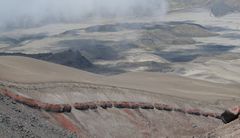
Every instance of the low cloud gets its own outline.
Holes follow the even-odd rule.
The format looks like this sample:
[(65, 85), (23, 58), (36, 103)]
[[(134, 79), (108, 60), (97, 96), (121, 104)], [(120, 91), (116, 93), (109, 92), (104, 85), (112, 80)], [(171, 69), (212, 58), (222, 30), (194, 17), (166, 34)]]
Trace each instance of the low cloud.
[(0, 0), (0, 28), (10, 28), (29, 27), (59, 22), (77, 22), (83, 20), (87, 18), (115, 18), (129, 16), (137, 17), (138, 16), (163, 16), (167, 11), (167, 2), (164, 0)]

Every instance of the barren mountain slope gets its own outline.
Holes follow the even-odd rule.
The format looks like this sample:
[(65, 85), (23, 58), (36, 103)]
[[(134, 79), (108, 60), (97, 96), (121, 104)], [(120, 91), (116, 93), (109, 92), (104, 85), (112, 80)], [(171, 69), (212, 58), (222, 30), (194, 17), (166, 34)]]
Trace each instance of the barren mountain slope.
[(207, 137), (216, 138), (222, 137), (225, 138), (239, 138), (240, 132), (240, 119), (237, 119), (237, 120), (226, 125), (222, 126), (219, 127), (206, 134), (201, 137), (203, 138)]
[[(198, 8), (197, 9), (183, 10), (169, 13), (163, 20), (150, 17), (145, 19), (126, 19), (119, 23), (118, 20), (99, 20), (95, 22), (92, 21), (76, 24), (49, 25), (41, 27), (15, 30), (1, 33), (0, 38), (1, 52), (38, 54), (41, 53), (54, 53), (55, 56), (60, 55), (57, 53), (71, 49), (76, 50), (94, 65), (90, 71), (102, 74), (110, 75), (119, 73), (140, 71), (169, 73), (192, 78), (221, 83), (239, 83), (239, 51), (239, 13), (230, 14), (219, 18), (213, 17), (209, 10)], [(77, 62), (81, 57), (77, 56), (73, 56), (73, 61), (69, 56), (64, 62), (60, 59), (53, 59), (55, 63), (65, 63), (71, 62), (70, 66), (77, 67), (82, 64)], [(45, 59), (50, 61), (52, 59)], [(96, 66), (101, 68), (94, 68)]]
[(33, 137), (37, 138), (42, 137), (61, 138), (72, 137), (76, 137), (75, 135), (71, 134), (70, 135), (67, 131), (47, 120), (45, 114), (37, 110), (27, 107), (12, 100), (5, 96), (0, 95), (0, 132), (1, 138), (7, 138), (12, 137), (16, 138), (25, 137)]
[(8, 56), (4, 57), (0, 57), (0, 78), (4, 80), (14, 81), (19, 82), (39, 82), (60, 81), (73, 81), (82, 80), (87, 81), (85, 82), (96, 80), (94, 79), (100, 78), (100, 76), (83, 71), (68, 67), (50, 63), (38, 60), (34, 60), (30, 58), (20, 57), (15, 57)]
[[(161, 103), (184, 109), (197, 109), (208, 112), (221, 113), (226, 108), (234, 105), (239, 102), (238, 86), (217, 84), (174, 76), (164, 75), (156, 73), (141, 73), (125, 74), (117, 76), (108, 77), (104, 77), (62, 66), (33, 59), (20, 57), (11, 57), (0, 57), (0, 66), (1, 71), (0, 78), (2, 87), (10, 90), (15, 93), (50, 103), (56, 103), (73, 104), (77, 102), (118, 101), (157, 103)], [(176, 112), (162, 111), (154, 109), (119, 109), (115, 108), (107, 109), (98, 108), (93, 110), (81, 111), (73, 109), (71, 113), (64, 113), (77, 127), (81, 133), (79, 135), (86, 137), (126, 137), (130, 135), (138, 137), (189, 137), (202, 135), (222, 124), (220, 120), (210, 117), (198, 116)]]
[[(159, 73), (130, 73), (106, 77), (89, 73), (84, 71), (78, 70), (64, 66), (59, 65), (46, 62), (29, 58), (21, 57), (15, 57), (7, 56), (5, 57), (0, 57), (0, 67), (1, 72), (0, 77), (1, 80), (7, 80), (11, 82), (34, 83), (43, 82), (41, 83), (54, 82), (90, 82), (94, 84), (112, 86), (142, 90), (152, 92), (159, 94), (164, 94), (182, 97), (187, 98), (199, 99), (211, 101), (211, 100), (228, 99), (235, 99), (239, 98), (239, 86), (232, 84), (219, 84), (202, 81), (191, 79), (186, 78), (173, 75), (167, 75)], [(206, 94), (209, 97), (205, 98)]]
[[(68, 8), (65, 21), (64, 10), (55, 17), (51, 17), (61, 9), (61, 0), (50, 6), (47, 15), (46, 21), (36, 20), (41, 17), (34, 9), (27, 13), (29, 8), (23, 9), (25, 15), (20, 17), (1, 15), (9, 19), (13, 18), (16, 23), (6, 22), (7, 29), (1, 26), (4, 19), (0, 21), (0, 137), (30, 137), (57, 138), (61, 137), (102, 138), (125, 138), (129, 137), (138, 138), (206, 138), (230, 137), (238, 138), (240, 134), (240, 121), (239, 119), (224, 125), (229, 120), (239, 118), (240, 107), (233, 110), (225, 110), (240, 104), (240, 0), (166, 0), (169, 7), (162, 6), (156, 9), (166, 9), (166, 15), (156, 16), (158, 12), (151, 12), (157, 4), (145, 10), (132, 9), (137, 16), (121, 15), (121, 6), (114, 2), (117, 7), (101, 15), (101, 11), (112, 2), (102, 3), (101, 9), (96, 8), (97, 14), (95, 19), (95, 12), (91, 12), (79, 20), (73, 19), (72, 10), (77, 12), (76, 16), (81, 14), (81, 10), (89, 9), (77, 2), (72, 3), (77, 9), (69, 8), (70, 0), (66, 1), (62, 8)], [(139, 7), (142, 9), (153, 2), (162, 2), (159, 0), (146, 0), (150, 2)], [(135, 1), (134, 7), (141, 3), (140, 0), (126, 0), (126, 4)], [(108, 15), (112, 10), (120, 14)], [(13, 7), (13, 16), (19, 7)], [(36, 10), (41, 9), (43, 5), (36, 5)], [(95, 7), (101, 3), (94, 3)], [(31, 18), (32, 13), (37, 15)], [(16, 5), (10, 3), (10, 7)], [(125, 4), (123, 9), (128, 8)], [(55, 12), (54, 6), (58, 7)], [(3, 7), (8, 10), (12, 8)], [(230, 115), (233, 111), (235, 115)]]

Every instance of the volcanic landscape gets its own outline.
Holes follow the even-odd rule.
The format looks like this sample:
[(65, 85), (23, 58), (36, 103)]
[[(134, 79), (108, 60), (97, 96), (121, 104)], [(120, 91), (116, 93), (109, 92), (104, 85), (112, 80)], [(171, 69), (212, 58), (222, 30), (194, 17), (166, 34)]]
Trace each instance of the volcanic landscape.
[[(31, 27), (10, 29), (0, 32), (0, 136), (4, 138), (15, 137), (26, 137), (61, 138), (70, 137), (123, 138), (127, 137), (142, 138), (216, 138), (220, 137), (227, 138), (238, 138), (240, 134), (240, 121), (238, 117), (240, 113), (240, 109), (232, 122), (223, 122), (222, 113), (228, 109), (240, 105), (240, 15), (239, 11), (240, 3), (236, 0), (225, 1), (193, 0), (184, 0), (180, 1), (168, 0), (169, 8), (165, 16), (161, 18), (157, 16), (113, 19), (92, 19), (71, 23), (56, 23)], [(225, 10), (219, 10), (223, 6)]]

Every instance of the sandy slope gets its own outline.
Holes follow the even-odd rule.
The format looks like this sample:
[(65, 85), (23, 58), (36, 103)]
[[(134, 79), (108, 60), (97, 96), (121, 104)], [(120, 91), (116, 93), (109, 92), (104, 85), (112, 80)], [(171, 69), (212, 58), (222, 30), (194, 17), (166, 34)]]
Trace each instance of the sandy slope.
[(216, 138), (221, 137), (226, 138), (224, 137), (229, 138), (239, 138), (240, 132), (240, 119), (237, 119), (237, 120), (226, 125), (222, 126), (221, 126), (218, 128), (210, 132), (205, 135), (201, 136), (204, 138), (205, 137), (211, 137)]
[(140, 90), (147, 91), (158, 94), (162, 94), (180, 97), (201, 100), (212, 101), (216, 101), (220, 99), (224, 100), (235, 99), (240, 99), (240, 94), (239, 92), (240, 88), (238, 85), (226, 84), (219, 84), (203, 81), (191, 79), (186, 78), (173, 75), (166, 75), (158, 73), (131, 73), (123, 74), (115, 76), (105, 77), (89, 73), (84, 71), (78, 70), (55, 64), (45, 62), (33, 59), (21, 57), (0, 57), (0, 80), (7, 80), (15, 82), (31, 83), (42, 82), (89, 82), (95, 84), (115, 86), (120, 87)]
[(157, 73), (144, 73), (141, 72), (137, 73), (129, 73), (117, 76), (110, 77), (111, 79), (117, 81), (115, 82), (109, 82), (112, 84), (116, 83), (126, 87), (131, 88), (140, 89), (148, 91), (152, 91), (160, 93), (168, 94), (169, 95), (195, 99), (211, 100), (225, 97), (226, 98), (239, 98), (239, 90), (240, 88), (236, 85), (228, 85), (212, 83), (191, 79), (186, 78), (173, 75), (169, 75)]
[(215, 82), (226, 83), (239, 83), (240, 81), (240, 71), (239, 73), (240, 67), (240, 61), (239, 59), (233, 60), (223, 60), (225, 59), (215, 60), (214, 59), (208, 61), (203, 64), (193, 63), (185, 66), (188, 66), (188, 70), (186, 70), (184, 76), (199, 79), (207, 80)]
[(19, 57), (0, 57), (0, 77), (2, 80), (6, 80), (20, 82), (35, 82), (56, 81), (80, 81), (89, 82), (99, 78), (101, 77), (84, 71), (82, 71), (64, 66), (59, 65), (45, 62), (44, 61), (29, 59), (31, 58)]

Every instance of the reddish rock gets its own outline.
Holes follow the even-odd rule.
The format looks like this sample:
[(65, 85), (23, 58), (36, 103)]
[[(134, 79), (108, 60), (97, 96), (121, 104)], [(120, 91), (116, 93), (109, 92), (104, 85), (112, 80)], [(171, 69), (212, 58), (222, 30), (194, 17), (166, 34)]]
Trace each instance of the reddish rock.
[(41, 109), (41, 102), (33, 99), (27, 98), (17, 95), (15, 98), (15, 101), (23, 104), (36, 109)]
[(154, 109), (154, 106), (152, 104), (148, 103), (138, 103), (140, 108), (143, 109)]
[[(222, 119), (225, 123), (227, 123), (234, 120), (239, 117), (240, 113), (240, 108), (239, 106), (228, 110), (224, 112), (224, 113), (220, 115), (216, 113), (202, 112), (200, 110), (196, 109), (190, 109), (184, 110), (179, 108), (175, 108), (168, 105), (155, 103), (154, 106), (152, 104), (148, 103), (140, 102), (141, 103), (135, 102), (124, 102), (104, 101), (100, 101), (98, 102), (77, 103), (74, 104), (74, 108), (78, 110), (82, 110), (97, 109), (98, 107), (99, 106), (103, 108), (103, 109), (112, 108), (113, 106), (117, 108), (136, 109), (140, 108), (143, 109), (153, 109), (155, 108), (159, 110), (172, 111), (180, 112), (199, 116), (200, 115), (207, 117), (213, 117), (218, 119)], [(44, 103), (40, 101), (22, 96), (11, 92), (6, 89), (0, 89), (0, 94), (7, 96), (18, 102), (33, 108), (38, 109), (42, 109), (51, 112), (63, 113), (64, 112), (71, 112), (71, 106), (67, 104), (52, 104)]]
[(154, 106), (157, 110), (163, 110), (163, 105), (161, 104), (155, 103)]
[(205, 117), (208, 117), (209, 115), (209, 113), (207, 112), (202, 112), (202, 114), (201, 115)]
[(201, 116), (200, 115), (202, 114), (200, 110), (196, 109), (189, 109), (185, 111), (187, 112), (186, 113), (193, 115)]
[(119, 108), (133, 109), (137, 109), (141, 106), (137, 103), (135, 102), (114, 102), (114, 107)]
[(159, 110), (172, 111), (174, 108), (168, 105), (155, 103), (154, 106), (155, 108)]
[(96, 103), (94, 102), (87, 102), (89, 103), (84, 103), (87, 104), (89, 107), (89, 109), (97, 109), (98, 108)]
[(134, 102), (129, 102), (129, 105), (130, 109), (138, 109), (140, 106), (138, 103)]
[(0, 93), (11, 98), (17, 102), (28, 106), (32, 108), (39, 109), (41, 109), (52, 112), (60, 112), (58, 113), (67, 112), (71, 112), (71, 106), (66, 104), (50, 104), (44, 103), (40, 101), (33, 99), (29, 98), (16, 94), (13, 93), (5, 89), (4, 90), (0, 90)]
[(235, 115), (238, 116), (240, 115), (240, 106), (235, 106), (237, 107), (234, 107), (230, 109), (229, 108), (229, 112), (230, 112)]
[(96, 103), (98, 104), (97, 105), (103, 108), (103, 109), (112, 108), (113, 107), (113, 103), (109, 101), (100, 101)]
[(130, 108), (130, 106), (128, 102), (114, 102), (114, 107), (117, 108)]
[(5, 89), (2, 89), (1, 92), (1, 94), (13, 99), (14, 100), (17, 102), (18, 102), (33, 108), (40, 109), (41, 107), (40, 108), (41, 103), (40, 101), (29, 98), (27, 98), (23, 96), (21, 96), (17, 94), (15, 94)]
[(187, 112), (183, 109), (179, 108), (173, 108), (173, 111), (178, 112), (185, 113)]
[(71, 105), (65, 104), (63, 110), (65, 111), (63, 112), (67, 112), (70, 113), (72, 109)]
[(14, 99), (12, 100), (16, 100), (15, 96), (16, 98), (16, 94), (14, 94), (6, 89), (1, 89), (0, 92), (1, 94), (8, 97)]
[(67, 104), (47, 104), (42, 108), (45, 110), (51, 112), (63, 113), (64, 112), (71, 112), (71, 106)]
[(89, 109), (89, 105), (85, 103), (75, 103), (74, 106), (75, 109), (80, 110), (84, 110), (82, 111), (87, 110)]

